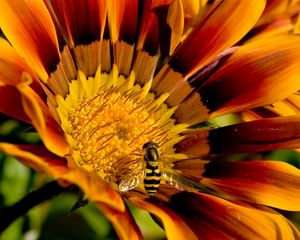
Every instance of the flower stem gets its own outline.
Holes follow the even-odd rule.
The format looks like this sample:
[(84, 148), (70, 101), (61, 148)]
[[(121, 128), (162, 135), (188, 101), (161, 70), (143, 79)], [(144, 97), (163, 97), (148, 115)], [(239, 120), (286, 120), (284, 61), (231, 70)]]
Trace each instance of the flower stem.
[(70, 190), (73, 186), (65, 188), (61, 186), (55, 181), (48, 183), (39, 189), (30, 193), (22, 199), (11, 206), (1, 209), (0, 210), (0, 232), (4, 231), (11, 223), (21, 216), (22, 216), (27, 213), (30, 209), (36, 206), (45, 201), (49, 200), (63, 192)]

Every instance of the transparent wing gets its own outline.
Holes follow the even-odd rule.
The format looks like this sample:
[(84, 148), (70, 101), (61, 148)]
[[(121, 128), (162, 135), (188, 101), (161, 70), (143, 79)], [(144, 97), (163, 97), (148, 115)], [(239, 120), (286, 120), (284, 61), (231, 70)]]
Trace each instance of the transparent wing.
[(143, 182), (144, 176), (144, 172), (143, 168), (139, 167), (135, 167), (137, 168), (134, 168), (123, 178), (119, 184), (119, 190), (122, 192), (128, 191), (135, 188), (141, 183)]
[(202, 184), (198, 182), (195, 182), (178, 174), (173, 173), (169, 172), (163, 172), (162, 175), (164, 179), (169, 185), (173, 186), (179, 190), (184, 191), (194, 192), (197, 191), (209, 193), (213, 192), (212, 191)]

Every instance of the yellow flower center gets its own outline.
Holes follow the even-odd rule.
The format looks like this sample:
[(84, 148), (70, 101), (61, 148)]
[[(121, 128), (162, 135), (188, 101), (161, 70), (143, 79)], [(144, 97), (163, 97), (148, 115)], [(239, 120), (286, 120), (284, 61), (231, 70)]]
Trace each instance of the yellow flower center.
[[(115, 77), (119, 75), (114, 72), (108, 74), (99, 74), (92, 78), (86, 79), (82, 73), (78, 74), (79, 79), (73, 80), (70, 85), (69, 94), (66, 99), (57, 98), (58, 107), (57, 108), (67, 140), (72, 148), (72, 158), (78, 167), (82, 167), (91, 172), (95, 172), (103, 179), (109, 182), (119, 183), (130, 170), (136, 167), (141, 166), (143, 162), (142, 147), (146, 142), (152, 141), (160, 146), (161, 158), (167, 168), (171, 163), (170, 156), (175, 156), (173, 149), (173, 145), (181, 139), (177, 134), (186, 128), (186, 125), (174, 125), (175, 121), (171, 117), (176, 108), (169, 109), (164, 102), (167, 95), (156, 98), (153, 94), (149, 92), (151, 81), (142, 87), (134, 83), (134, 77), (132, 74), (127, 80), (123, 77)], [(96, 87), (95, 82), (100, 82)], [(76, 89), (82, 89), (78, 92)]]

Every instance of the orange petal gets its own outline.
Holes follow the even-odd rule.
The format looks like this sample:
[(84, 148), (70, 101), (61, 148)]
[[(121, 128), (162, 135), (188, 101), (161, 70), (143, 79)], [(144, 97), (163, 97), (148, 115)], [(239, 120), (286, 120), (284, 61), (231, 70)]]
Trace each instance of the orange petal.
[(53, 71), (59, 61), (59, 55), (55, 30), (53, 23), (45, 5), (42, 0), (28, 1), (21, 0), (15, 1), (3, 0), (0, 5), (1, 7), (0, 26), (5, 35), (19, 54), (21, 55), (36, 72), (42, 80), (46, 81), (48, 77), (48, 73)]
[(24, 82), (20, 83), (17, 87), (21, 94), (21, 97), (24, 110), (30, 119), (32, 123), (39, 133), (43, 141), (48, 149), (52, 152), (60, 156), (65, 156), (69, 151), (69, 147), (65, 140), (65, 139), (60, 128), (52, 116), (47, 107), (40, 97), (28, 86), (31, 80), (30, 76), (27, 74), (23, 75)]
[(32, 74), (31, 70), (21, 57), (17, 54), (15, 50), (5, 39), (1, 38), (0, 39), (0, 78), (4, 83), (12, 85), (16, 85), (18, 83), (22, 80), (22, 74), (24, 71), (28, 72)]
[(214, 154), (237, 153), (249, 152), (268, 151), (280, 149), (294, 149), (300, 147), (300, 117), (294, 117), (290, 116), (288, 117), (284, 117), (270, 118), (241, 123), (210, 130), (193, 130), (186, 132), (185, 137), (182, 141), (176, 144), (176, 151), (181, 153), (186, 154), (190, 157), (197, 157), (208, 154)]
[[(182, 44), (177, 47), (170, 59), (157, 74), (153, 81), (152, 89), (159, 95), (165, 93), (173, 93), (168, 100), (168, 104), (176, 105), (181, 102), (177, 100), (176, 95), (182, 100), (195, 88), (188, 83), (187, 78), (214, 60), (220, 54), (240, 40), (255, 24), (263, 10), (266, 1), (249, 0), (251, 1), (239, 0), (224, 0), (222, 1), (216, 1), (200, 22), (195, 28), (187, 37)], [(196, 108), (204, 108), (201, 105)], [(203, 115), (207, 115), (205, 110)]]
[(44, 146), (38, 145), (16, 145), (2, 142), (0, 145), (0, 151), (5, 153), (14, 157), (20, 161), (25, 165), (37, 171), (45, 173), (50, 176), (58, 177), (68, 171), (66, 160), (55, 155), (49, 152)]
[(158, 204), (149, 200), (144, 200), (140, 198), (136, 197), (131, 197), (129, 200), (138, 208), (142, 209), (151, 213), (158, 217), (161, 220), (165, 230), (168, 239), (198, 239), (196, 236), (190, 229), (185, 222), (171, 210), (161, 204)]
[(180, 216), (185, 221), (198, 237), (205, 240), (216, 239), (220, 239), (224, 240), (229, 239), (287, 239), (285, 240), (299, 239), (300, 235), (296, 228), (289, 223), (285, 218), (276, 212), (265, 207), (256, 208), (252, 206), (241, 203), (231, 201), (227, 201), (216, 197), (204, 194), (187, 193), (183, 192), (172, 197), (168, 206)]
[(201, 159), (188, 159), (186, 160), (180, 160), (173, 162), (173, 169), (179, 171), (181, 175), (189, 179), (193, 180), (198, 181), (202, 179), (202, 176), (205, 170), (205, 164), (207, 164), (209, 162)]
[(173, 69), (180, 72), (185, 76), (195, 69), (206, 64), (225, 49), (231, 46), (241, 39), (255, 24), (262, 12), (265, 5), (264, 1), (250, 0), (224, 0), (222, 1), (217, 1), (214, 8), (210, 11), (196, 27), (193, 31), (178, 48), (174, 53), (170, 61), (170, 64)]
[(77, 0), (79, 1), (67, 0), (58, 1), (50, 0), (48, 1), (44, 0), (44, 1), (48, 8), (57, 27), (71, 48), (75, 45), (86, 45), (100, 39), (103, 36), (107, 10), (107, 1), (103, 0)]
[(286, 99), (280, 102), (274, 104), (273, 109), (272, 106), (267, 107), (267, 109), (271, 111), (273, 110), (274, 113), (280, 116), (285, 116), (299, 114), (300, 112), (300, 97), (299, 93), (295, 93)]
[(158, 50), (160, 50), (160, 54), (164, 56), (169, 54), (169, 52), (176, 47), (180, 40), (181, 35), (183, 30), (184, 19), (183, 10), (182, 6), (181, 1), (177, 0), (169, 1), (171, 0), (150, 0), (148, 1), (144, 1), (143, 6), (141, 22), (138, 39), (137, 46), (137, 50), (144, 50), (152, 56), (158, 54)]
[(99, 205), (101, 209), (104, 213), (106, 217), (110, 220), (114, 227), (120, 239), (129, 240), (143, 239), (142, 235), (139, 229), (129, 211), (127, 208), (124, 212), (122, 212), (115, 210), (104, 204), (99, 204)]
[(108, 11), (108, 18), (110, 30), (110, 36), (113, 43), (114, 43), (118, 40), (122, 40), (130, 44), (132, 44), (136, 41), (136, 37), (138, 24), (138, 16), (139, 0), (111, 0)]
[(182, 2), (184, 13), (184, 28), (187, 29), (191, 26), (192, 26), (194, 22), (195, 22), (200, 11), (202, 7), (201, 1), (197, 0), (182, 0)]
[[(27, 72), (28, 73), (32, 76), (33, 80), (31, 84), (31, 86), (40, 96), (44, 96), (44, 91), (41, 86), (38, 78), (34, 73), (32, 70), (24, 60), (18, 55), (16, 51), (5, 39), (1, 38), (0, 39), (0, 79), (4, 84), (2, 85), (11, 85), (15, 86), (16, 85), (22, 81), (22, 76), (23, 72)], [(4, 97), (2, 101), (5, 101)]]
[(182, 22), (183, 18), (181, 5), (179, 1), (161, 0), (148, 0), (139, 5), (141, 12), (140, 26), (138, 32), (138, 37), (136, 45), (136, 51), (133, 68), (136, 75), (136, 80), (143, 85), (150, 80), (152, 80), (159, 56), (167, 56), (172, 47), (178, 44), (178, 36), (181, 35)]
[(113, 44), (113, 50), (114, 62), (117, 66), (121, 74), (128, 76), (131, 69), (133, 59), (134, 55), (134, 45), (137, 39), (137, 34), (139, 15), (139, 8), (141, 8), (139, 1), (135, 0), (112, 0), (108, 6), (108, 24), (109, 28), (110, 36), (109, 36)]
[(169, 47), (170, 49), (168, 54), (172, 54), (174, 50), (180, 42), (181, 40), (184, 28), (185, 18), (184, 6), (183, 3), (188, 1), (175, 0), (170, 6), (168, 10), (167, 18), (166, 22), (167, 24), (170, 28), (171, 33), (170, 40), (170, 45)]
[(114, 190), (112, 186), (107, 182), (103, 180), (98, 176), (92, 173), (90, 173), (82, 169), (78, 168), (73, 168), (75, 169), (71, 169), (63, 175), (59, 176), (59, 180), (67, 181), (80, 187), (89, 199), (97, 203), (105, 204), (113, 209), (121, 212), (125, 212), (125, 206), (123, 201), (121, 197), (118, 192)]
[(186, 155), (190, 158), (195, 158), (203, 156), (210, 154), (211, 146), (210, 148), (209, 137), (209, 130), (195, 129), (193, 130), (189, 130), (184, 133), (185, 138), (179, 142), (175, 145), (176, 153), (181, 153)]
[(256, 28), (253, 29), (253, 35), (250, 34), (250, 37), (254, 37), (254, 35), (257, 35), (257, 37), (261, 36), (263, 34), (286, 34), (291, 33), (294, 27), (294, 25), (291, 18), (288, 16), (282, 16), (282, 17), (275, 19), (268, 24), (266, 25), (260, 26)]
[(243, 120), (249, 121), (249, 119), (252, 120), (269, 117), (286, 116), (299, 115), (300, 113), (300, 96), (298, 92), (281, 101), (268, 106), (257, 108), (242, 112), (240, 114)]
[(219, 162), (215, 161), (208, 164), (202, 180), (202, 183), (212, 188), (217, 189), (233, 197), (250, 202), (266, 205), (277, 208), (292, 211), (300, 211), (300, 170), (284, 162), (270, 161), (233, 162)]
[(181, 104), (175, 113), (176, 119), (180, 122), (186, 122), (195, 123), (224, 114), (240, 111), (250, 108), (267, 105), (281, 100), (295, 92), (300, 88), (300, 82), (298, 81), (300, 64), (300, 36), (295, 36), (278, 35), (262, 38), (257, 38), (256, 40), (242, 46), (206, 81), (199, 87), (198, 92), (193, 94)]
[(104, 181), (97, 176), (80, 169), (68, 169), (66, 159), (56, 156), (48, 151), (45, 147), (38, 145), (17, 145), (6, 143), (0, 143), (0, 151), (1, 151), (16, 158), (26, 165), (36, 170), (47, 174), (57, 179), (63, 183), (62, 180), (74, 184), (78, 185), (85, 193), (89, 199), (98, 203), (103, 203), (110, 207), (123, 213), (125, 210), (125, 206), (121, 197), (111, 186), (110, 184)]
[[(197, 88), (211, 76), (235, 51), (237, 51), (238, 47), (233, 47), (227, 49), (220, 54), (216, 57), (210, 62), (199, 70), (197, 71), (186, 79), (182, 77), (180, 73), (174, 72), (165, 65), (166, 70), (165, 77), (171, 79), (177, 84), (173, 86), (167, 81), (163, 82), (168, 85), (161, 83), (154, 87), (154, 91), (158, 94), (162, 94), (172, 89), (171, 93), (167, 99), (167, 103), (172, 106), (176, 106), (183, 102), (188, 96), (192, 94), (192, 92), (197, 90)], [(204, 112), (200, 114), (203, 115), (207, 114)], [(162, 72), (160, 70), (160, 75)]]
[(290, 1), (288, 0), (268, 0), (266, 6), (266, 7), (257, 25), (260, 25), (265, 24), (273, 20), (274, 20), (274, 18), (280, 15), (287, 13), (288, 7)]
[[(160, 28), (160, 24), (158, 17), (155, 13), (151, 7), (152, 7), (152, 3), (156, 1), (146, 1), (144, 3), (143, 13), (142, 16), (137, 45), (137, 50), (143, 50), (150, 54), (152, 56), (156, 55), (158, 52), (159, 47), (160, 43), (160, 38), (159, 34)], [(156, 7), (160, 7), (159, 5)]]

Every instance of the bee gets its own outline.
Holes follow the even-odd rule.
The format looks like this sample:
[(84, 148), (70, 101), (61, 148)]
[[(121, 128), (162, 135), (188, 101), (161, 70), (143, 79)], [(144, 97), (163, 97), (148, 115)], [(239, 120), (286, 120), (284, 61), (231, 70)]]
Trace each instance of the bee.
[(124, 192), (131, 190), (135, 188), (143, 182), (144, 186), (146, 192), (151, 196), (155, 195), (162, 181), (163, 180), (169, 184), (180, 190), (194, 191), (197, 189), (199, 190), (203, 188), (199, 184), (192, 181), (179, 175), (166, 171), (166, 167), (164, 167), (162, 163), (158, 144), (152, 141), (149, 141), (144, 144), (142, 148), (143, 155), (142, 156), (144, 161), (140, 161), (140, 164), (138, 164), (123, 178), (119, 184), (119, 191)]

